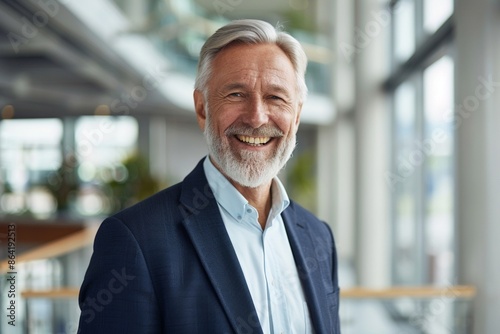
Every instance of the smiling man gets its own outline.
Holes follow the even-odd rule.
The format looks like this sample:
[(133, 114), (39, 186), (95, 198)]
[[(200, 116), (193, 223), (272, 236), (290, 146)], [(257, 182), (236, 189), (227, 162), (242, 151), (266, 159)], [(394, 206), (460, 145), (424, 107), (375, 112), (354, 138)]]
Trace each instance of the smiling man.
[(307, 61), (304, 51), (294, 38), (265, 22), (256, 20), (238, 20), (224, 26), (208, 39), (201, 51), (194, 96), (194, 102), (198, 123), (206, 138), (209, 153), (181, 183), (162, 191), (148, 199), (105, 220), (96, 237), (93, 256), (80, 292), (80, 333), (340, 333), (338, 310), (339, 295), (335, 244), (329, 227), (289, 199), (277, 175), (290, 157), (294, 147), (301, 109), (307, 93), (304, 77)]

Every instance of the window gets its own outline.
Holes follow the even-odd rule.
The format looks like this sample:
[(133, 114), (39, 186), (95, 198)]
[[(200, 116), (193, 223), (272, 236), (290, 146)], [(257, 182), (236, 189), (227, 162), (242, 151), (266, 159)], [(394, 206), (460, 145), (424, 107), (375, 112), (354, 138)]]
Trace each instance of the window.
[[(3, 120), (0, 125), (0, 211), (14, 215), (30, 215), (36, 218), (49, 218), (58, 211), (67, 211), (84, 215), (95, 215), (108, 213), (119, 206), (112, 202), (117, 197), (108, 192), (111, 185), (130, 182), (129, 171), (122, 162), (135, 154), (138, 138), (138, 123), (133, 117), (85, 116), (77, 119), (73, 129), (73, 119), (67, 124), (59, 119), (47, 119)], [(66, 137), (74, 131), (75, 135), (74, 142)], [(134, 159), (135, 167), (141, 162)]]
[(426, 246), (426, 255), (428, 263), (428, 278), (430, 282), (440, 284), (448, 284), (452, 279), (453, 257), (453, 195), (454, 191), (453, 170), (453, 126), (447, 119), (447, 114), (453, 107), (453, 98), (454, 92), (453, 88), (454, 66), (453, 59), (446, 55), (441, 58), (424, 70), (423, 77), (424, 140), (422, 142), (422, 150), (426, 155), (424, 170), (424, 188), (425, 207), (424, 223)]
[(401, 0), (392, 2), (393, 31), (392, 36), (393, 71), (387, 83), (387, 87), (392, 96), (393, 103), (392, 122), (392, 171), (390, 182), (392, 193), (391, 207), (392, 217), (393, 283), (416, 285), (432, 284), (443, 285), (450, 284), (454, 276), (454, 138), (452, 123), (449, 118), (454, 98), (454, 62), (452, 51), (453, 26), (449, 18), (453, 11), (453, 2), (445, 0), (424, 1)]
[(393, 28), (394, 34), (394, 59), (398, 62), (408, 59), (414, 51), (415, 47), (415, 0), (403, 0), (398, 3), (398, 7), (393, 12), (393, 16), (394, 24)]
[(135, 118), (124, 116), (117, 117), (105, 116), (85, 116), (78, 119), (75, 127), (76, 151), (80, 164), (78, 175), (83, 182), (90, 181), (94, 179), (98, 170), (112, 165), (124, 159), (135, 150), (138, 137), (138, 126)]
[(402, 282), (416, 284), (415, 280), (418, 276), (419, 259), (418, 254), (418, 240), (415, 236), (419, 234), (417, 222), (417, 207), (418, 171), (408, 158), (412, 153), (417, 136), (416, 109), (416, 91), (414, 82), (408, 81), (396, 88), (394, 100), (394, 130), (396, 139), (394, 150), (396, 154), (394, 165), (399, 178), (393, 188), (394, 222), (394, 263), (394, 274), (398, 282)]
[(424, 0), (423, 3), (424, 19), (423, 26), (424, 30), (427, 34), (431, 34), (435, 32), (438, 28), (442, 26), (445, 21), (451, 16), (453, 12), (454, 6), (453, 0)]
[(116, 117), (108, 116), (85, 116), (78, 119), (75, 126), (76, 154), (78, 161), (77, 173), (80, 183), (77, 196), (75, 200), (75, 208), (81, 215), (96, 215), (109, 213), (119, 208), (118, 204), (113, 202), (117, 200), (116, 194), (110, 193), (112, 185), (121, 184), (129, 181), (129, 170), (124, 166), (124, 161), (135, 153), (138, 137), (138, 123), (133, 117), (125, 116)]
[(27, 119), (13, 119), (0, 122), (0, 178), (3, 182), (3, 191), (0, 198), (0, 209), (9, 214), (20, 214), (29, 213), (36, 216), (45, 217), (50, 215), (56, 211), (57, 207), (56, 201), (50, 189), (49, 175), (60, 167), (62, 159), (62, 152), (61, 145), (63, 133), (63, 126), (61, 121), (57, 119), (39, 119), (35, 120)]

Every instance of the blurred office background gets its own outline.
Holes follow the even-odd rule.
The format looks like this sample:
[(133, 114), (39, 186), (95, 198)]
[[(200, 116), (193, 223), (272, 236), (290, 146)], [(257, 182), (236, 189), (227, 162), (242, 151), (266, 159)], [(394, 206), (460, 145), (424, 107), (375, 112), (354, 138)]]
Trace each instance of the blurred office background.
[[(196, 122), (191, 98), (199, 49), (207, 37), (223, 24), (235, 18), (257, 18), (281, 25), (302, 42), (310, 61), (306, 78), (310, 93), (303, 111), (297, 150), (281, 176), (291, 196), (330, 224), (337, 240), (342, 295), (341, 318), (343, 333), (369, 334), (412, 333), (497, 333), (500, 326), (500, 261), (500, 143), (500, 0), (127, 0), (1, 0), (0, 5), (0, 181), (1, 333), (76, 333), (79, 313), (76, 296), (91, 254), (94, 232), (104, 217), (181, 180), (207, 151)], [(16, 228), (16, 327), (9, 326), (6, 308), (12, 299), (8, 297), (8, 224)]]

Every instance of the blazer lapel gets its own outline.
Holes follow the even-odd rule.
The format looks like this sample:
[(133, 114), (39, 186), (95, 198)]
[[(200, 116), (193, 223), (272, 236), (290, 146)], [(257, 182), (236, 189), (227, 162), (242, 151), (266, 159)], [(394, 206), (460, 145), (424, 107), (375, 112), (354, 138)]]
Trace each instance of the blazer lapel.
[(184, 207), (180, 208), (185, 216), (183, 223), (188, 233), (213, 287), (216, 292), (232, 326), (236, 332), (247, 332), (250, 327), (253, 333), (263, 333), (258, 321), (258, 317), (242, 271), (235, 252), (221, 217), (218, 206), (204, 174), (202, 160), (191, 174), (187, 176), (183, 183), (181, 198), (181, 203)]
[(292, 206), (290, 206), (282, 214), (291, 247), (295, 260), (300, 279), (303, 287), (312, 323), (316, 333), (326, 333), (328, 330), (327, 321), (323, 315), (328, 309), (326, 295), (321, 277), (319, 262), (315, 253), (315, 247), (307, 227), (307, 223), (299, 220)]

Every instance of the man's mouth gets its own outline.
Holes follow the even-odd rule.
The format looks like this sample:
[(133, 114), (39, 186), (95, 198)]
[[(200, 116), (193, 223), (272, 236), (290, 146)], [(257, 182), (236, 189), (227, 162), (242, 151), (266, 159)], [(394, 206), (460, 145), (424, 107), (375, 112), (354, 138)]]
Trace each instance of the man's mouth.
[(272, 138), (270, 137), (254, 137), (241, 135), (237, 135), (235, 136), (239, 141), (252, 146), (262, 146), (267, 144)]

